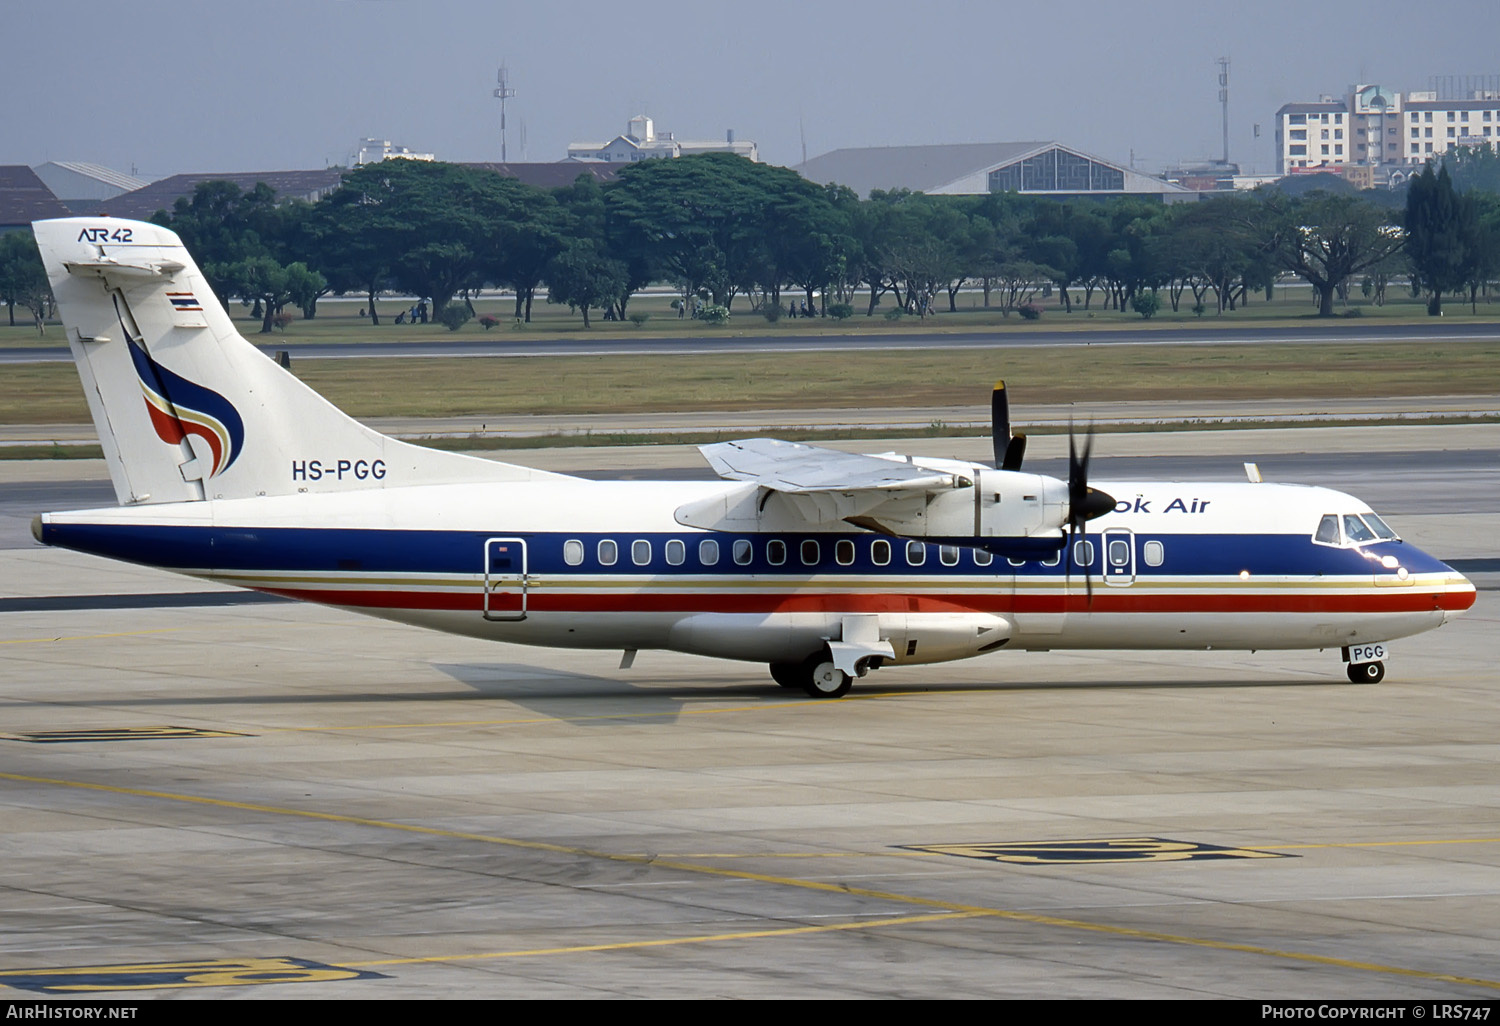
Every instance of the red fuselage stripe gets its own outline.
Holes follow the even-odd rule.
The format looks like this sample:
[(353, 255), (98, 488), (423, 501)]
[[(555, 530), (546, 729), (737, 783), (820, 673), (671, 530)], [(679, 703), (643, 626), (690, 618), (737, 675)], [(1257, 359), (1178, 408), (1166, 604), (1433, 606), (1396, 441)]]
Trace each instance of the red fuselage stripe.
[[(528, 593), (525, 606), (532, 612), (821, 613), (860, 612), (895, 613), (975, 612), (998, 613), (1393, 613), (1467, 610), (1474, 603), (1475, 593), (1384, 589), (1367, 593), (1330, 595), (1124, 594), (1096, 590), (1091, 603), (1086, 595), (984, 595), (946, 596), (869, 593), (785, 594), (680, 593), (588, 594)], [(481, 610), (484, 601), (477, 592), (329, 590), (294, 588), (264, 588), (266, 592), (325, 604), (386, 609)], [(519, 597), (513, 592), (491, 594), (491, 610), (518, 609)]]

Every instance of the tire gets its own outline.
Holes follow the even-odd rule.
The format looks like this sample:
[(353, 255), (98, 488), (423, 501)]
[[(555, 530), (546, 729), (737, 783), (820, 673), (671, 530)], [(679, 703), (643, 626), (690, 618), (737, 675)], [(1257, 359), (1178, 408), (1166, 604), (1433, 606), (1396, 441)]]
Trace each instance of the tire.
[(803, 676), (802, 685), (809, 696), (815, 698), (841, 698), (851, 690), (853, 680), (850, 675), (834, 666), (832, 662), (818, 655), (803, 665)]
[(804, 681), (802, 675), (802, 667), (795, 663), (770, 663), (769, 668), (771, 677), (780, 687), (788, 689), (804, 689)]
[(1356, 664), (1350, 663), (1346, 671), (1350, 681), (1354, 683), (1369, 684), (1375, 684), (1381, 682), (1385, 674), (1384, 662), (1377, 661), (1368, 663)]

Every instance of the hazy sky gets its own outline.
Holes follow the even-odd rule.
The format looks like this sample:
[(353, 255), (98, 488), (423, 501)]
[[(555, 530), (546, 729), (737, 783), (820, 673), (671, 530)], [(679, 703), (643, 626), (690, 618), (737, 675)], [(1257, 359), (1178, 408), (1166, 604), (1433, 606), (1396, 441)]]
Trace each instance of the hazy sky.
[(1251, 169), (1272, 169), (1273, 112), (1283, 103), (1343, 92), (1351, 83), (1378, 83), (1400, 91), (1427, 88), (1431, 75), (1500, 75), (1500, 21), (1495, 0), (1025, 0), (750, 0), (746, 2), (502, 0), (0, 0), (1, 165), (84, 160), (156, 177), (179, 172), (318, 168), (348, 161), (360, 137), (374, 136), (455, 161), (500, 160), (499, 103), (491, 94), (502, 62), (518, 95), (507, 105), (511, 160), (560, 161), (570, 141), (611, 139), (639, 111), (679, 138), (723, 138), (727, 128), (759, 144), (762, 160), (790, 165), (816, 155), (837, 147), (1052, 139), (1148, 171), (1221, 154), (1216, 57), (1231, 58), (1230, 157)]

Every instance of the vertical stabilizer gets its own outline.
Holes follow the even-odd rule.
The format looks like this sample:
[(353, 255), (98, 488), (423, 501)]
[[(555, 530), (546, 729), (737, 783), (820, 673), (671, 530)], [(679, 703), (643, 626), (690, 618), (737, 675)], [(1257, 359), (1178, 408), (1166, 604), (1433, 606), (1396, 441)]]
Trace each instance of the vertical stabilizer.
[(176, 234), (155, 224), (104, 218), (73, 218), (36, 222), (33, 226), (119, 500), (123, 505), (483, 481), (517, 481), (556, 476), (544, 472), (416, 446), (383, 436), (351, 419), (259, 351), (240, 335)]

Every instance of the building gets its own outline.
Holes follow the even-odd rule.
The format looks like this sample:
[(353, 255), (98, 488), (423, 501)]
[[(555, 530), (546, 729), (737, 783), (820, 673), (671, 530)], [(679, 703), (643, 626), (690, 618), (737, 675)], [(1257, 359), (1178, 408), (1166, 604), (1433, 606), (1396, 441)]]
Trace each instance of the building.
[(630, 119), (627, 132), (604, 142), (576, 142), (569, 145), (566, 159), (573, 161), (590, 162), (627, 163), (644, 159), (678, 157), (713, 152), (731, 152), (753, 161), (759, 161), (757, 144), (751, 141), (736, 141), (733, 129), (728, 130), (725, 140), (677, 140), (671, 132), (660, 135), (656, 133), (653, 119), (643, 114)]
[[(106, 201), (89, 205), (89, 209), (80, 212), (141, 220), (148, 220), (159, 210), (171, 211), (178, 198), (191, 198), (200, 183), (211, 181), (230, 181), (247, 193), (263, 182), (276, 192), (278, 202), (296, 198), (312, 203), (338, 188), (347, 169), (329, 168), (317, 170), (261, 172), (200, 173), (175, 175)], [(617, 177), (613, 169), (595, 164), (562, 161), (546, 163), (466, 163), (458, 166), (481, 169), (537, 187), (550, 189), (573, 184), (580, 175), (588, 175), (602, 184)]]
[(1370, 169), (1346, 176), (1357, 183), (1367, 179), (1374, 184), (1399, 184), (1418, 168), (1456, 146), (1500, 146), (1500, 89), (1470, 89), (1463, 98), (1441, 98), (1436, 90), (1402, 93), (1376, 85), (1355, 85), (1340, 99), (1325, 95), (1316, 102), (1288, 103), (1276, 112), (1277, 171), (1284, 174), (1313, 169), (1343, 173), (1346, 168)]
[(341, 182), (344, 170), (336, 168), (308, 171), (194, 173), (174, 175), (133, 191), (95, 205), (90, 209), (78, 212), (142, 220), (148, 220), (159, 210), (171, 210), (178, 198), (191, 197), (200, 183), (220, 180), (232, 182), (247, 193), (263, 182), (276, 192), (278, 201), (297, 199), (314, 202), (336, 189)]
[(1023, 194), (1057, 197), (1129, 195), (1153, 196), (1168, 202), (1197, 199), (1195, 192), (1053, 141), (838, 149), (792, 168), (813, 182), (842, 184), (865, 198), (873, 191), (903, 189), (930, 194), (969, 195), (1012, 191)]
[(415, 152), (404, 146), (393, 145), (391, 141), (370, 138), (360, 140), (353, 162), (355, 166), (393, 159), (405, 159), (425, 161), (436, 161), (435, 154)]
[(31, 167), (23, 165), (0, 165), (0, 233), (20, 229), (29, 230), (32, 221), (69, 216), (70, 212), (47, 187)]
[(101, 165), (79, 162), (48, 162), (33, 169), (41, 180), (64, 205), (74, 210), (90, 209), (101, 202), (146, 186), (149, 180), (122, 173)]

